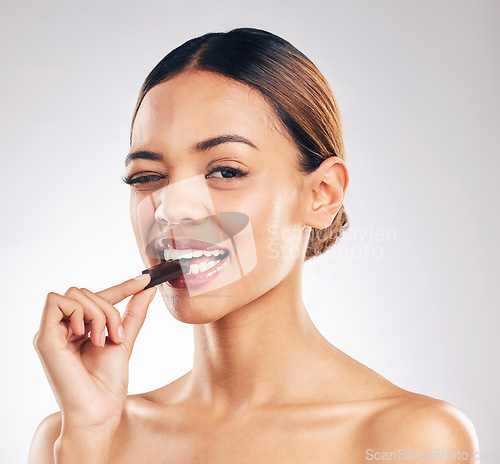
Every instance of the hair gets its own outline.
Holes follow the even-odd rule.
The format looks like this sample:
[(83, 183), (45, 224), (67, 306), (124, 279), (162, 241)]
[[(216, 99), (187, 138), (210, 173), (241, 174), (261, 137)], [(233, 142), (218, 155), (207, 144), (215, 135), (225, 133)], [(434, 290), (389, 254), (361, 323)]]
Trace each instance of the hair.
[[(141, 88), (132, 119), (131, 132), (140, 106), (146, 94), (155, 86), (185, 71), (194, 69), (211, 72), (233, 79), (258, 90), (271, 106), (286, 132), (295, 143), (299, 152), (298, 169), (305, 174), (315, 171), (326, 158), (334, 155), (344, 160), (344, 149), (340, 113), (332, 91), (327, 81), (311, 60), (285, 40), (269, 32), (251, 28), (241, 28), (222, 33), (211, 33), (189, 40), (166, 55), (147, 76)], [(331, 224), (323, 229), (311, 229), (304, 261), (326, 252), (333, 245), (349, 225), (343, 204)]]

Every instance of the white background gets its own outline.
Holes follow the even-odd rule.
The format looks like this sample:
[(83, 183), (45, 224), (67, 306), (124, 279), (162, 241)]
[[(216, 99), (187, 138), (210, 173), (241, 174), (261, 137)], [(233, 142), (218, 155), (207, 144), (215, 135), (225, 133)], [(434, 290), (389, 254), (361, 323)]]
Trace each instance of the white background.
[[(33, 1), (3, 3), (0, 8), (1, 228), (2, 295), (0, 462), (25, 463), (33, 432), (42, 419), (58, 409), (32, 343), (47, 292), (64, 292), (68, 286), (85, 286), (96, 291), (141, 273), (142, 267), (128, 215), (128, 189), (120, 180), (128, 147), (129, 126), (138, 91), (146, 75), (166, 53), (189, 38), (208, 32), (247, 26), (264, 28), (284, 37), (311, 58), (330, 81), (343, 115), (350, 183), (344, 204), (352, 227), (332, 251), (305, 264), (304, 298), (313, 320), (332, 343), (403, 388), (442, 399), (461, 409), (475, 424), (482, 451), (498, 458), (499, 324), (498, 282), (499, 176), (499, 2), (482, 0), (396, 0), (279, 2), (259, 1), (240, 3), (232, 1), (199, 2)], [(152, 306), (132, 358), (130, 393), (158, 388), (190, 370), (193, 352), (191, 327), (173, 319), (158, 296)]]

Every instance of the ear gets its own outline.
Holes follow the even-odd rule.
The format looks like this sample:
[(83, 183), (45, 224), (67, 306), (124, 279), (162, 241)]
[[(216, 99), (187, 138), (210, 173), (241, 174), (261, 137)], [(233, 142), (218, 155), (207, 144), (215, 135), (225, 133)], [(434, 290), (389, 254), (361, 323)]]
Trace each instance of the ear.
[(349, 183), (349, 176), (347, 167), (342, 159), (336, 156), (330, 156), (324, 160), (318, 168), (313, 172), (309, 174), (308, 191), (305, 215), (305, 225), (318, 229), (323, 229), (330, 226), (342, 205), (347, 187)]

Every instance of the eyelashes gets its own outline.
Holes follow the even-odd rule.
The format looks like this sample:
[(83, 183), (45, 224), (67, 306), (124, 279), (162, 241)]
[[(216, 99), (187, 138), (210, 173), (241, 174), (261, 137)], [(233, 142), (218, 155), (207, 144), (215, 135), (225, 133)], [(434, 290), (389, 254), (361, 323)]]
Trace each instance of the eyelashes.
[[(142, 175), (137, 174), (126, 177), (122, 177), (123, 182), (128, 185), (147, 184), (159, 184), (168, 177), (166, 176), (155, 173), (146, 173)], [(244, 172), (239, 169), (228, 166), (217, 166), (208, 172), (207, 176), (216, 173), (221, 173), (221, 177), (216, 176), (211, 178), (223, 180), (228, 180), (236, 178), (241, 178), (245, 177), (249, 173)], [(222, 175), (223, 173), (229, 174), (229, 178)]]
[(126, 177), (122, 177), (123, 182), (127, 184), (128, 185), (143, 184), (153, 182), (159, 182), (165, 178), (165, 176), (156, 174), (149, 174), (147, 175), (143, 175), (137, 176), (137, 175)]

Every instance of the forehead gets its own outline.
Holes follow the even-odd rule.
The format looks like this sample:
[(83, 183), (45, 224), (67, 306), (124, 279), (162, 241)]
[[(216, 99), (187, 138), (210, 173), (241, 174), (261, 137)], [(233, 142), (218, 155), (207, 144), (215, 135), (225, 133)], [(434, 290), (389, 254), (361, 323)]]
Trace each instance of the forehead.
[(171, 79), (152, 88), (146, 95), (137, 113), (132, 134), (132, 146), (138, 148), (167, 142), (174, 144), (196, 143), (196, 141), (226, 133), (236, 133), (264, 142), (268, 138), (278, 137), (283, 140), (281, 126), (271, 107), (259, 92), (244, 84), (217, 74), (204, 71), (189, 71), (180, 74)]

